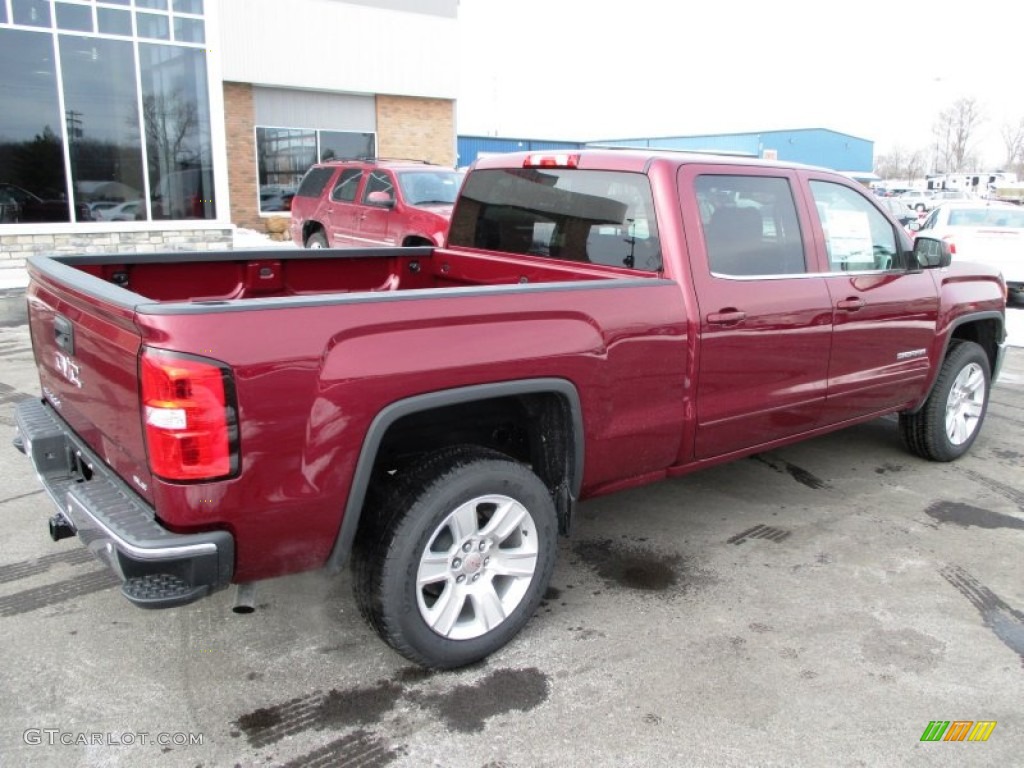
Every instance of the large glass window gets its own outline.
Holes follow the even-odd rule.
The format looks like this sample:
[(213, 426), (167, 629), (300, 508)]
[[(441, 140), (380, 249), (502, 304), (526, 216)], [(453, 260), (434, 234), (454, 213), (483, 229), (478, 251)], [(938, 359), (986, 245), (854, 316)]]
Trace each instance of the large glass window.
[(375, 144), (374, 134), (297, 128), (256, 127), (256, 134), (261, 213), (270, 213), (287, 209), (306, 171), (319, 160), (373, 157)]
[[(208, 77), (202, 0), (161, 0), (140, 1), (122, 0), (105, 0), (101, 5), (60, 0), (0, 0), (0, 224), (102, 220), (205, 219), (215, 218)], [(133, 15), (140, 24), (138, 35), (169, 39), (172, 20), (182, 45), (133, 40)]]
[(92, 32), (92, 10), (89, 6), (58, 2), (56, 6), (56, 17), (57, 27), (62, 30), (85, 32)]
[(63, 152), (64, 121), (59, 108), (57, 72), (51, 34), (0, 29), (0, 135), (0, 223), (35, 222), (69, 222), (68, 189)]
[(211, 135), (205, 50), (142, 43), (139, 47), (143, 103), (143, 113), (153, 219), (215, 219)]
[(14, 23), (27, 26), (50, 27), (50, 5), (49, 0), (12, 0), (12, 14)]
[[(61, 35), (60, 43), (65, 101), (65, 122), (74, 189), (81, 201), (88, 203), (102, 201), (130, 202), (142, 199), (144, 190), (134, 56), (131, 42), (85, 37)], [(134, 212), (138, 219), (146, 220), (145, 206), (140, 206)]]

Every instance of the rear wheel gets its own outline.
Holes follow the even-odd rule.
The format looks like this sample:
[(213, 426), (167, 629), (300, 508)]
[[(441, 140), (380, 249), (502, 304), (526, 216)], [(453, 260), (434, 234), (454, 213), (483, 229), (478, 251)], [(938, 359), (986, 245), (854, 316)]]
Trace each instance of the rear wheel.
[(323, 249), (328, 248), (328, 243), (326, 237), (323, 232), (318, 230), (310, 235), (306, 240), (305, 244), (308, 249)]
[(534, 613), (550, 580), (556, 553), (557, 521), (554, 504), (548, 490), (533, 471), (501, 454), (473, 447), (449, 448), (426, 459), (379, 496), (379, 507), (364, 513), (373, 516), (362, 529), (353, 556), (355, 592), (361, 612), (378, 634), (399, 653), (422, 665), (434, 668), (455, 668), (478, 661), (502, 647), (516, 635)]
[(984, 351), (977, 343), (955, 339), (951, 344), (932, 391), (924, 406), (914, 414), (900, 414), (899, 421), (901, 436), (905, 444), (913, 453), (933, 461), (952, 461), (968, 451), (980, 431), (987, 409), (990, 380), (990, 363)]

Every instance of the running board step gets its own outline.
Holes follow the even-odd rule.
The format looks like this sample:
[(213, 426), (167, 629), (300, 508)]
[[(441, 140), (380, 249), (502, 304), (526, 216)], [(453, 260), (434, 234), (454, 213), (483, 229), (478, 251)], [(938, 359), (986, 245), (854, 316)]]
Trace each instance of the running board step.
[(206, 584), (194, 587), (178, 576), (164, 573), (165, 574), (152, 574), (130, 578), (122, 584), (121, 592), (131, 603), (142, 608), (171, 608), (191, 603), (207, 595), (210, 589)]

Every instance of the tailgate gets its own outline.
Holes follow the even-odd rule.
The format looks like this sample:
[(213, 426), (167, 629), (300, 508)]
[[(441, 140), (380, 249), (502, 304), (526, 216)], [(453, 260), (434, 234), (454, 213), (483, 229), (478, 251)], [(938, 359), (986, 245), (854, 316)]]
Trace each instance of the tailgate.
[(148, 467), (140, 412), (138, 358), (141, 343), (140, 334), (134, 323), (134, 308), (79, 291), (46, 278), (39, 280), (34, 276), (27, 293), (30, 332), (44, 398), (84, 442), (133, 489), (151, 502), (151, 477)]

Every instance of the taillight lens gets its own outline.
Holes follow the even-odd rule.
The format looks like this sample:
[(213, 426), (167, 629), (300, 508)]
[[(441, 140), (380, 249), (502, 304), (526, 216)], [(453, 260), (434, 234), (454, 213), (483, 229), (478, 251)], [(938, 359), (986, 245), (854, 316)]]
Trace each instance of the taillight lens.
[(956, 248), (955, 241), (953, 235), (945, 235), (943, 238), (944, 241), (948, 243), (949, 249), (951, 254), (956, 255)]
[(235, 474), (238, 467), (237, 412), (230, 369), (226, 365), (210, 359), (146, 348), (140, 359), (141, 399), (150, 467), (153, 474), (168, 480), (185, 481), (212, 480)]

